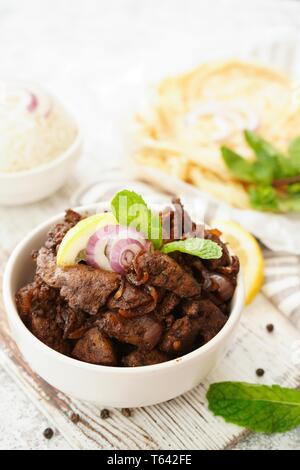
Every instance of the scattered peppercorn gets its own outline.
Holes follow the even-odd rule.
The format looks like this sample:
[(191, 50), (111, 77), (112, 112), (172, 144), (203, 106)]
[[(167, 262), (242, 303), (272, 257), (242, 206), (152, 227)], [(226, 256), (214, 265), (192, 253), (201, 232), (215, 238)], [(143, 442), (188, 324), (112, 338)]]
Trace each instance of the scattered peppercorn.
[(43, 433), (43, 436), (47, 439), (51, 439), (53, 436), (54, 435), (54, 431), (50, 428), (46, 428)]
[(110, 417), (110, 413), (108, 409), (102, 409), (100, 415), (101, 419), (106, 419)]
[(259, 377), (263, 376), (265, 371), (263, 370), (265, 369), (259, 368), (256, 370), (256, 375)]
[(123, 408), (121, 411), (122, 415), (126, 417), (131, 417), (132, 413), (130, 409), (128, 408)]
[(266, 327), (267, 331), (271, 333), (271, 331), (272, 333), (274, 329), (274, 325), (272, 324), (267, 324)]
[(80, 421), (80, 417), (79, 414), (75, 413), (72, 413), (71, 416), (71, 418), (70, 418), (73, 423), (76, 424)]

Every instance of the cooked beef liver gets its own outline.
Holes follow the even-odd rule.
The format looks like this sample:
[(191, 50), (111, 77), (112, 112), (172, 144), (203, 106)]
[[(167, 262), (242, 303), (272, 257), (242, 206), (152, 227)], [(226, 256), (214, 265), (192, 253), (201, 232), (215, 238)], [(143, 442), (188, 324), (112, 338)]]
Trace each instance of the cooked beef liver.
[(37, 259), (37, 272), (44, 281), (51, 286), (60, 289), (60, 294), (68, 303), (71, 308), (76, 309), (80, 309), (85, 311), (92, 315), (97, 313), (100, 307), (104, 306), (110, 295), (119, 288), (121, 281), (121, 276), (115, 273), (93, 268), (84, 264), (80, 264), (73, 267), (57, 268), (55, 257), (49, 249), (42, 247), (39, 252)]
[(175, 321), (168, 331), (165, 333), (160, 346), (161, 350), (169, 354), (176, 354), (190, 351), (194, 348), (197, 337), (201, 338), (203, 343), (207, 342), (217, 334), (227, 321), (227, 318), (218, 307), (209, 300), (197, 300), (185, 305), (187, 315)]
[(80, 337), (85, 326), (87, 321), (87, 314), (81, 310), (75, 310), (70, 308), (65, 302), (61, 302), (57, 307), (56, 312), (56, 321), (60, 327), (63, 331), (63, 338), (74, 339)]
[(179, 200), (173, 200), (174, 208), (168, 208), (161, 213), (165, 242), (185, 238), (190, 234), (211, 239), (222, 247), (222, 257), (218, 260), (201, 260), (197, 257), (178, 252), (167, 255), (149, 246), (135, 257), (124, 276), (94, 268), (82, 263), (66, 268), (56, 267), (56, 256), (58, 248), (67, 231), (83, 218), (72, 210), (67, 211), (65, 220), (50, 229), (43, 247), (33, 253), (33, 258), (36, 263), (36, 273), (32, 281), (16, 292), (16, 304), (21, 318), (34, 335), (48, 346), (59, 352), (85, 362), (110, 366), (121, 366), (136, 367), (159, 363), (178, 357), (195, 349), (211, 340), (225, 324), (229, 316), (239, 268), (239, 260), (230, 254), (226, 246), (219, 238), (221, 232), (195, 224), (184, 210)]
[(149, 275), (148, 282), (154, 286), (162, 287), (175, 293), (180, 297), (192, 297), (201, 293), (201, 288), (193, 276), (189, 274), (174, 260), (169, 256), (158, 251), (152, 253), (146, 252), (138, 256), (136, 264), (137, 274), (146, 273)]
[(107, 303), (108, 309), (112, 310), (115, 309), (120, 310), (124, 310), (128, 312), (128, 316), (140, 316), (150, 312), (154, 310), (156, 306), (156, 302), (152, 295), (148, 292), (142, 287), (140, 288), (132, 285), (127, 281), (125, 281), (119, 290), (109, 299)]
[(40, 276), (36, 275), (32, 283), (20, 288), (16, 295), (16, 304), (21, 317), (25, 323), (30, 322), (32, 313), (42, 316), (55, 315), (57, 303), (59, 300), (59, 292), (44, 282)]
[(163, 329), (161, 324), (154, 315), (146, 315), (138, 318), (126, 319), (117, 313), (107, 312), (96, 323), (100, 330), (106, 333), (109, 337), (114, 338), (121, 342), (128, 343), (139, 347), (140, 349), (149, 351), (155, 348), (161, 337)]
[(70, 342), (63, 339), (63, 333), (57, 324), (54, 317), (50, 316), (46, 317), (34, 313), (32, 316), (30, 326), (32, 332), (38, 339), (51, 348), (65, 355), (69, 355), (71, 348)]
[(81, 215), (74, 211), (70, 209), (66, 211), (64, 222), (57, 224), (53, 225), (48, 232), (47, 237), (45, 243), (45, 247), (55, 251), (61, 242), (68, 230), (77, 224), (81, 219)]
[(192, 221), (189, 215), (185, 210), (179, 198), (172, 198), (173, 208), (167, 207), (161, 212), (161, 217), (163, 233), (163, 238), (166, 243), (172, 241), (181, 239), (185, 234), (192, 232), (195, 226)]
[(159, 363), (164, 362), (170, 359), (167, 355), (162, 352), (158, 350), (154, 349), (154, 350), (147, 352), (137, 350), (132, 352), (128, 355), (123, 358), (122, 362), (124, 366), (131, 367), (135, 367), (142, 366), (151, 365)]
[(178, 295), (173, 292), (169, 291), (167, 291), (164, 296), (164, 297), (161, 302), (158, 309), (158, 314), (163, 318), (164, 318), (168, 317), (178, 304), (180, 303), (181, 299)]
[(101, 365), (114, 366), (117, 364), (117, 356), (114, 350), (112, 343), (107, 336), (96, 327), (93, 327), (86, 332), (83, 337), (78, 340), (72, 352), (72, 357), (84, 362)]
[(196, 339), (200, 332), (201, 324), (199, 318), (194, 319), (187, 316), (177, 319), (170, 328), (165, 334), (160, 345), (160, 349), (164, 352), (171, 355), (176, 355), (185, 353), (191, 351), (194, 347)]
[(198, 307), (199, 308), (198, 312), (200, 324), (200, 332), (204, 342), (205, 343), (211, 340), (221, 329), (225, 324), (228, 318), (210, 299), (204, 299), (199, 302)]
[(182, 302), (182, 311), (183, 311), (185, 315), (192, 317), (196, 317), (198, 316), (199, 308), (199, 302), (201, 302), (201, 300), (197, 299), (188, 299)]

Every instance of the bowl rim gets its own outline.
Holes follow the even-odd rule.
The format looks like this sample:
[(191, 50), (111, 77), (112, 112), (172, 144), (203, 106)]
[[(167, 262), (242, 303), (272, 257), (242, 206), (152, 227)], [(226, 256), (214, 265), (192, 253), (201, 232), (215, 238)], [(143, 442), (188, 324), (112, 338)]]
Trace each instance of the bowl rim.
[(48, 162), (39, 165), (31, 169), (24, 170), (11, 172), (6, 172), (0, 171), (0, 180), (13, 180), (34, 175), (38, 175), (42, 173), (46, 172), (58, 166), (70, 157), (72, 157), (74, 152), (79, 148), (80, 148), (83, 142), (83, 134), (81, 130), (77, 121), (73, 117), (72, 119), (74, 120), (76, 129), (76, 134), (74, 139), (70, 145), (60, 154), (56, 157)]
[[(35, 349), (42, 350), (44, 354), (49, 356), (69, 366), (87, 370), (93, 372), (99, 373), (104, 372), (115, 374), (127, 374), (136, 375), (142, 371), (152, 373), (179, 365), (183, 365), (209, 352), (225, 339), (232, 329), (238, 324), (244, 305), (244, 285), (241, 272), (239, 273), (232, 308), (228, 320), (216, 336), (202, 346), (189, 353), (162, 363), (150, 365), (133, 367), (107, 366), (87, 363), (65, 355), (56, 351), (43, 343), (27, 328), (21, 319), (17, 310), (15, 302), (15, 292), (12, 291), (11, 281), (14, 273), (17, 268), (17, 262), (19, 257), (24, 250), (31, 239), (48, 230), (52, 224), (56, 223), (64, 218), (64, 213), (60, 213), (40, 224), (26, 235), (13, 250), (6, 264), (3, 279), (3, 297), (6, 314), (9, 320), (20, 332), (23, 336), (25, 335)], [(83, 214), (98, 210), (105, 210), (108, 206), (107, 202), (82, 206), (73, 209)]]

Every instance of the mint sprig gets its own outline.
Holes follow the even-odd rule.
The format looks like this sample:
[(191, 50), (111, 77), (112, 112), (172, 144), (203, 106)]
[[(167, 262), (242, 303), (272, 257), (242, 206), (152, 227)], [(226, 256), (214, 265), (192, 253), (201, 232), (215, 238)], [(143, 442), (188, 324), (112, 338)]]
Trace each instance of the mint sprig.
[(294, 184), (300, 181), (300, 137), (295, 139), (290, 143), (287, 156), (279, 151), (268, 142), (258, 135), (252, 132), (246, 130), (244, 134), (246, 142), (253, 151), (255, 156), (255, 161), (249, 161), (244, 158), (225, 146), (221, 146), (221, 151), (222, 157), (227, 167), (235, 178), (247, 184), (251, 205), (254, 209), (267, 211), (282, 212), (299, 211), (299, 187)]
[(142, 197), (134, 191), (122, 190), (115, 195), (111, 202), (111, 208), (119, 224), (132, 227), (144, 233), (147, 238), (152, 241), (153, 244), (156, 249), (160, 248), (162, 244), (162, 226), (159, 214), (150, 210)]
[(199, 238), (190, 238), (183, 240), (175, 241), (168, 243), (163, 246), (161, 251), (166, 254), (177, 251), (195, 256), (204, 259), (219, 259), (222, 255), (222, 250), (220, 246), (216, 243), (210, 240)]
[(285, 432), (300, 425), (300, 390), (285, 388), (278, 385), (269, 386), (252, 384), (241, 382), (221, 382), (211, 384), (207, 393), (209, 408), (215, 415), (222, 416), (226, 421), (246, 428), (252, 431), (268, 433)]
[(147, 238), (152, 241), (155, 248), (167, 254), (175, 251), (179, 251), (196, 256), (203, 259), (216, 259), (222, 257), (222, 249), (218, 244), (210, 240), (198, 238), (190, 238), (185, 240), (181, 240), (168, 243), (162, 246), (163, 237), (162, 236), (162, 222), (159, 214), (150, 210), (142, 197), (133, 191), (126, 190), (122, 190), (115, 195), (111, 202), (111, 208), (119, 224), (132, 227), (144, 233)]

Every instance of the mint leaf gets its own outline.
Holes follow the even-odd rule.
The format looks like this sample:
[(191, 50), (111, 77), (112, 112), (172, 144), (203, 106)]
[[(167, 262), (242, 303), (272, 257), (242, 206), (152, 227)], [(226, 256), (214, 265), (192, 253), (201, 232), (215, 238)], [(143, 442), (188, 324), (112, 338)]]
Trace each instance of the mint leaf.
[(264, 165), (269, 170), (264, 170), (270, 172), (271, 177), (269, 181), (259, 181), (262, 183), (269, 183), (274, 179), (293, 176), (300, 173), (300, 138), (294, 139), (290, 144), (288, 152), (288, 156), (286, 156), (257, 134), (246, 130), (244, 133), (247, 143), (253, 150), (257, 158), (257, 161)]
[(251, 205), (254, 209), (268, 211), (279, 211), (279, 206), (278, 199), (276, 191), (272, 186), (265, 186), (257, 186), (256, 187), (252, 186), (248, 188), (248, 192), (250, 200)]
[(133, 191), (126, 190), (122, 190), (115, 195), (111, 202), (111, 207), (114, 214), (120, 225), (130, 226), (142, 232), (152, 241), (155, 248), (160, 248), (162, 241), (162, 227), (159, 214), (151, 211), (142, 197)]
[(299, 194), (300, 196), (300, 182), (298, 183), (293, 183), (288, 185), (287, 188), (287, 192), (290, 194)]
[(300, 137), (293, 139), (289, 146), (288, 150), (288, 154), (292, 165), (296, 173), (300, 173)]
[(189, 254), (204, 259), (219, 259), (222, 255), (222, 250), (220, 246), (216, 243), (210, 240), (199, 238), (188, 238), (190, 239), (176, 241), (168, 243), (163, 246), (161, 251), (167, 254), (176, 251)]
[(274, 160), (283, 155), (269, 143), (257, 134), (246, 129), (244, 132), (245, 139), (248, 144), (253, 150), (258, 160), (264, 161), (268, 159)]
[(257, 160), (256, 164), (261, 165), (264, 169), (265, 179), (261, 178), (257, 178), (257, 182), (266, 184), (270, 184), (274, 178), (278, 178), (288, 176), (290, 176), (292, 170), (291, 169), (289, 161), (286, 157), (268, 142), (258, 135), (250, 131), (244, 131), (245, 140), (252, 149), (256, 156)]
[(300, 391), (295, 389), (285, 388), (275, 385), (270, 386), (250, 384), (242, 382), (222, 382), (211, 384), (206, 396), (209, 404), (209, 409), (216, 415), (221, 416), (228, 422), (233, 423), (246, 428), (252, 431), (268, 433), (283, 432), (290, 430), (300, 425)]
[(236, 178), (246, 182), (255, 182), (255, 176), (253, 168), (253, 164), (249, 162), (245, 159), (227, 147), (222, 145), (221, 150), (222, 156), (225, 163), (228, 168)]
[(285, 212), (293, 212), (300, 211), (300, 195), (299, 193), (297, 194), (290, 195), (288, 196), (284, 196), (278, 199), (278, 202), (280, 211)]

